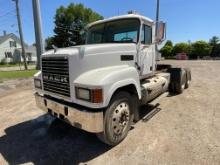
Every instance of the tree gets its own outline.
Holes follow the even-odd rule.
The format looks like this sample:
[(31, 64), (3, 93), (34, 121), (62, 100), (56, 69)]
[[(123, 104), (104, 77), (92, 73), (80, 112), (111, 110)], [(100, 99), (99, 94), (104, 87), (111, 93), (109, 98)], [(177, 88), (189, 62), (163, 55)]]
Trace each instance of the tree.
[(205, 41), (196, 41), (196, 42), (192, 44), (192, 57), (194, 58), (198, 57), (202, 57), (210, 55), (211, 50), (211, 46)]
[(173, 50), (173, 54), (176, 55), (179, 53), (186, 53), (188, 56), (191, 52), (191, 45), (187, 43), (178, 43), (174, 46)]
[(53, 49), (52, 45), (54, 44), (54, 37), (48, 37), (48, 39), (47, 37), (45, 41), (46, 45), (45, 43), (45, 49), (48, 50)]
[(57, 9), (55, 16), (55, 22), (54, 20), (55, 26), (54, 31), (55, 35), (51, 38), (47, 38), (47, 47), (45, 48), (51, 48), (53, 44), (58, 47), (66, 47), (76, 45), (84, 44), (85, 39), (84, 36), (84, 32), (86, 25), (92, 22), (103, 19), (103, 17), (89, 8), (85, 8), (83, 4), (77, 4), (71, 3), (69, 6), (65, 7), (61, 6), (61, 7)]
[(216, 56), (220, 57), (220, 44), (218, 44), (216, 48)]
[(211, 47), (211, 52), (210, 56), (213, 57), (215, 57), (220, 56), (220, 44), (219, 43), (220, 39), (216, 36), (214, 36), (210, 39), (209, 44)]
[(173, 45), (172, 41), (168, 40), (165, 44), (164, 46), (160, 51), (162, 54), (162, 56), (168, 58), (166, 57), (172, 56), (173, 46)]
[(171, 40), (167, 40), (167, 43), (166, 41), (165, 46), (169, 46), (173, 47), (173, 44)]
[(210, 39), (209, 44), (212, 46), (214, 46), (218, 44), (220, 40), (219, 38), (220, 37), (214, 36)]

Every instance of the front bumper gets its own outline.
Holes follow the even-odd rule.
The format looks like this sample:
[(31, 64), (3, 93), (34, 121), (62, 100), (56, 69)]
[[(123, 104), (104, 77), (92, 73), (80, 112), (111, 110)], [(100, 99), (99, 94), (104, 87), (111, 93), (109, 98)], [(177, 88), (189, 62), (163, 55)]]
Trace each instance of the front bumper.
[(94, 112), (88, 111), (83, 108), (74, 108), (74, 107), (62, 104), (48, 98), (42, 96), (37, 93), (35, 93), (35, 98), (37, 107), (38, 107), (44, 111), (51, 114), (51, 115), (60, 119), (70, 124), (75, 127), (79, 128), (88, 132), (97, 133), (102, 132), (103, 130), (103, 113), (102, 111), (98, 112)]

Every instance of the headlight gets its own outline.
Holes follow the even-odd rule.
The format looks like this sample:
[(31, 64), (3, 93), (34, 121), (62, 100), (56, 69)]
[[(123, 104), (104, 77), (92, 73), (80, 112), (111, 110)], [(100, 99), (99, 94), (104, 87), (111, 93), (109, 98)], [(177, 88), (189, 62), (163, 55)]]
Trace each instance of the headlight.
[(78, 99), (87, 100), (85, 101), (90, 101), (91, 100), (90, 95), (91, 97), (90, 90), (82, 88), (76, 88), (76, 96)]
[(37, 88), (42, 89), (41, 80), (37, 79), (34, 79), (34, 84), (36, 89)]
[(79, 99), (90, 102), (95, 103), (102, 103), (103, 101), (103, 94), (102, 89), (88, 89), (76, 87), (75, 90), (76, 88), (76, 98)]

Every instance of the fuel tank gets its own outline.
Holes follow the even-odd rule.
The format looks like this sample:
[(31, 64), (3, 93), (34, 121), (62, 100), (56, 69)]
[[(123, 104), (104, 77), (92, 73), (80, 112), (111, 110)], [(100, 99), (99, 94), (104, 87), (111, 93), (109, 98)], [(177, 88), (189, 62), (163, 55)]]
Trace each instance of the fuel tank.
[(151, 101), (163, 93), (167, 91), (168, 91), (170, 80), (170, 74), (168, 73), (159, 73), (152, 77), (145, 80), (141, 83), (142, 91), (142, 97), (143, 95), (141, 102), (142, 104), (146, 104), (150, 101)]

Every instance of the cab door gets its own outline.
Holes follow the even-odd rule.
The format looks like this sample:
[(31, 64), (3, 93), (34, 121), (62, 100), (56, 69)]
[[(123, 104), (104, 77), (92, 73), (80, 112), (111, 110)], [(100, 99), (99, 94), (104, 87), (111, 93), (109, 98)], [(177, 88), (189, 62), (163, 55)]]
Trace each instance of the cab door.
[(155, 51), (155, 47), (152, 43), (152, 27), (145, 24), (144, 23), (142, 27), (141, 38), (140, 54), (139, 56), (140, 76), (145, 77), (152, 74), (155, 69), (155, 57), (154, 55)]

